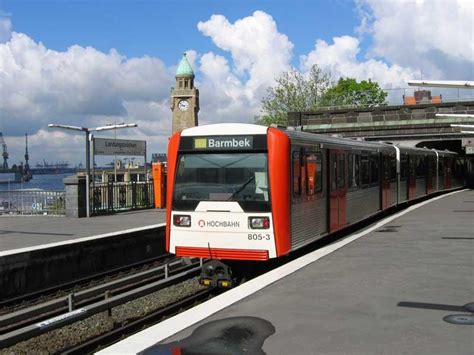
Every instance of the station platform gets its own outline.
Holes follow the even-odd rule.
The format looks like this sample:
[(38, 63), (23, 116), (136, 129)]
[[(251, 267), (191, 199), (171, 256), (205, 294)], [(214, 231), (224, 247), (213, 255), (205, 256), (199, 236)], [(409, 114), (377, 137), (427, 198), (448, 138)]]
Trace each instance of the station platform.
[(102, 350), (98, 354), (183, 354), (192, 353), (241, 354), (474, 354), (474, 305), (463, 307), (474, 302), (474, 190), (462, 190), (419, 203), (380, 221), (362, 231), (355, 233), (282, 266), (193, 308)]
[(41, 246), (59, 242), (76, 241), (81, 238), (119, 232), (125, 230), (164, 223), (166, 216), (166, 211), (157, 209), (149, 209), (145, 210), (126, 212), (113, 215), (99, 216), (88, 218), (77, 218), (42, 216), (4, 216), (0, 217), (0, 254), (6, 251), (13, 252), (14, 250)]

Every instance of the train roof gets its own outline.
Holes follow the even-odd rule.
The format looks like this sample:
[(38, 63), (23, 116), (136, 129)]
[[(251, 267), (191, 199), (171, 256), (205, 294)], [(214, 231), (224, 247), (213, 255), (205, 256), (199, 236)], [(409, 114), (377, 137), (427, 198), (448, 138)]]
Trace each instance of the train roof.
[(229, 135), (257, 135), (261, 134), (263, 135), (267, 134), (268, 127), (266, 126), (252, 124), (240, 123), (217, 123), (219, 124), (214, 124), (199, 126), (194, 127), (185, 129), (181, 132), (181, 136), (206, 136)]
[(386, 143), (366, 141), (359, 140), (348, 138), (335, 137), (313, 133), (291, 130), (286, 129), (285, 132), (290, 138), (293, 142), (294, 141), (301, 143), (311, 143), (309, 142), (319, 143), (328, 146), (349, 148), (353, 150), (387, 150), (394, 151), (394, 146), (390, 144)]
[[(424, 148), (413, 147), (394, 145), (389, 143), (359, 140), (349, 138), (335, 137), (314, 133), (305, 132), (286, 128), (278, 128), (283, 130), (292, 141), (296, 141), (302, 143), (317, 143), (328, 146), (349, 148), (353, 150), (392, 151), (397, 147), (402, 152), (425, 154), (437, 154), (446, 156), (449, 155), (457, 155), (457, 153)], [(269, 127), (260, 125), (244, 123), (217, 123), (189, 128), (185, 129), (181, 132), (181, 136), (208, 136), (231, 135), (266, 135)]]
[(313, 133), (306, 132), (290, 129), (285, 129), (285, 131), (292, 140), (300, 141), (301, 143), (308, 142), (317, 142), (333, 146), (349, 147), (353, 150), (375, 150), (392, 151), (397, 148), (402, 152), (408, 152), (412, 154), (436, 154), (436, 152), (441, 156), (454, 156), (459, 154), (454, 152), (445, 150), (444, 151), (432, 149), (398, 145), (385, 142), (381, 142), (358, 140), (350, 138), (334, 137)]

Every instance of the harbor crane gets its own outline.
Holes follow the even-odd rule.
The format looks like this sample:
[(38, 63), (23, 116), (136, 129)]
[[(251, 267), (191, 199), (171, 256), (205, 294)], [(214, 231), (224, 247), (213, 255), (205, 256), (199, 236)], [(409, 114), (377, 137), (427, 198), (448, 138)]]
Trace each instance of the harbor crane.
[(9, 155), (7, 149), (7, 145), (3, 137), (3, 133), (1, 131), (0, 133), (0, 144), (2, 147), (2, 153), (3, 161), (2, 170), (8, 170), (8, 159)]

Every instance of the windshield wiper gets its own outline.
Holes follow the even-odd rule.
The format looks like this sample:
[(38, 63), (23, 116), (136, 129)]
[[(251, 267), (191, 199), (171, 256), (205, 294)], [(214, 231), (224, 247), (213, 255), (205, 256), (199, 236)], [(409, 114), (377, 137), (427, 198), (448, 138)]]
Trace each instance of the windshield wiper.
[(251, 176), (246, 182), (235, 191), (227, 200), (228, 201), (232, 199), (239, 193), (243, 190), (244, 190), (247, 185), (253, 180), (255, 179), (255, 175)]

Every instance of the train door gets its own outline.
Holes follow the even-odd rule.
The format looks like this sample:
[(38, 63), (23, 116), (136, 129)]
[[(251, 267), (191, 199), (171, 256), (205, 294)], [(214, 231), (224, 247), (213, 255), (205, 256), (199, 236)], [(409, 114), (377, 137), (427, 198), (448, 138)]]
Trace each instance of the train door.
[(432, 193), (434, 189), (435, 179), (436, 163), (435, 159), (435, 155), (429, 155), (426, 157), (427, 163), (427, 187), (426, 191), (427, 195)]
[(342, 228), (346, 225), (346, 205), (347, 207), (346, 195), (347, 191), (346, 186), (346, 162), (345, 153), (340, 150), (330, 150), (330, 156), (329, 160), (330, 172), (329, 176), (330, 180), (330, 197), (329, 202), (330, 206), (329, 210), (330, 216), (329, 220), (330, 222), (330, 232), (333, 232)]
[(414, 199), (416, 196), (416, 156), (414, 155), (409, 155), (408, 158), (408, 184), (407, 182), (408, 190), (408, 200)]
[(399, 196), (399, 202), (402, 202), (408, 200), (408, 169), (409, 171), (408, 164), (408, 154), (404, 153), (400, 153), (400, 167)]
[(445, 162), (444, 166), (445, 170), (445, 187), (446, 189), (450, 189), (451, 187), (451, 166), (452, 162), (450, 158), (445, 158)]
[(381, 184), (382, 209), (386, 209), (390, 207), (391, 203), (390, 190), (390, 179), (391, 159), (391, 155), (382, 153), (380, 154), (382, 162), (379, 166), (381, 166), (381, 175), (380, 173), (382, 183)]
[(445, 165), (443, 156), (439, 156), (438, 159), (438, 186), (439, 190), (444, 190), (445, 188), (445, 169), (444, 167)]

